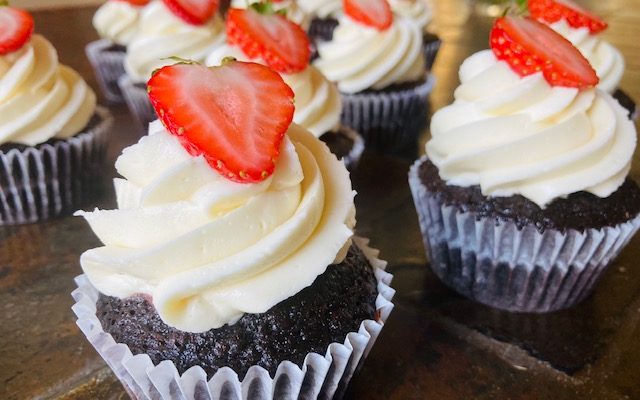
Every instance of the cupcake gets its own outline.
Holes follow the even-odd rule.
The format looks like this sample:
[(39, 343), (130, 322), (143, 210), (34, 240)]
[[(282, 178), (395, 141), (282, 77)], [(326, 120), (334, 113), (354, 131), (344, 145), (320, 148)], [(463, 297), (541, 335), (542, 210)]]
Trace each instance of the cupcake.
[(415, 163), (410, 172), (409, 179), (431, 268), (444, 283), (468, 298), (496, 308), (520, 312), (547, 312), (571, 307), (587, 297), (608, 265), (613, 261), (640, 226), (640, 189), (628, 176), (636, 142), (636, 131), (624, 108), (606, 92), (595, 88), (598, 78), (588, 62), (572, 44), (548, 27), (532, 19), (507, 16), (497, 20), (491, 33), (491, 49), (470, 56), (460, 67), (460, 86), (456, 89), (454, 103), (434, 113), (431, 124), (432, 139), (426, 143), (426, 156)]
[(405, 18), (393, 16), (386, 0), (377, 0), (361, 10), (355, 0), (340, 19), (332, 40), (318, 44), (318, 57), (313, 64), (330, 80), (336, 82), (343, 101), (342, 123), (358, 131), (369, 145), (387, 150), (397, 151), (416, 145), (418, 136), (426, 126), (427, 115), (427, 97), (433, 85), (433, 77), (427, 73), (422, 52), (422, 34), (417, 25)]
[[(361, 136), (352, 129), (340, 124), (341, 100), (336, 85), (328, 81), (317, 68), (309, 65), (310, 43), (304, 31), (299, 26), (279, 15), (271, 8), (270, 3), (257, 3), (247, 10), (231, 9), (228, 14), (227, 21), (228, 42), (214, 50), (206, 61), (207, 65), (218, 65), (227, 57), (232, 57), (238, 60), (256, 62), (267, 65), (281, 74), (284, 81), (294, 92), (296, 105), (293, 121), (308, 130), (327, 144), (332, 152), (345, 162), (349, 169), (355, 167), (364, 149), (364, 142)], [(278, 30), (267, 30), (266, 26), (279, 26)]]
[(93, 18), (93, 25), (101, 39), (88, 44), (85, 50), (88, 58), (94, 69), (97, 81), (107, 101), (114, 103), (119, 103), (123, 102), (122, 94), (118, 86), (118, 79), (125, 74), (123, 62), (126, 54), (126, 47), (134, 36), (137, 28), (140, 12), (145, 5), (149, 3), (149, 0), (109, 0), (99, 8)]
[[(418, 25), (423, 35), (423, 43), (424, 47), (425, 63), (428, 69), (432, 67), (441, 44), (440, 39), (435, 35), (427, 30), (427, 26), (431, 22), (432, 16), (432, 11), (426, 0), (389, 0), (389, 2), (392, 12), (397, 15), (408, 19)], [(327, 41), (331, 40), (333, 36), (333, 32), (338, 25), (338, 19), (342, 16), (343, 0), (331, 0), (327, 1), (319, 0), (298, 0), (299, 5), (306, 13), (312, 17), (309, 29), (309, 36), (316, 42)]]
[(226, 60), (223, 66), (210, 69), (198, 64), (178, 64), (160, 69), (149, 82), (150, 97), (163, 122), (150, 123), (149, 135), (124, 151), (115, 164), (123, 178), (115, 179), (118, 209), (81, 212), (105, 246), (86, 251), (80, 258), (84, 274), (77, 279), (78, 289), (73, 293), (78, 325), (134, 398), (192, 398), (197, 393), (209, 398), (281, 398), (286, 393), (310, 399), (338, 397), (372, 346), (392, 308), (390, 278), (366, 242), (352, 236), (355, 222), (354, 194), (345, 166), (309, 131), (291, 122), (293, 117), (293, 93), (278, 74), (259, 64)]
[(0, 6), (0, 20), (7, 24), (1, 36), (0, 45), (0, 225), (30, 223), (58, 216), (73, 210), (81, 202), (83, 195), (99, 175), (104, 156), (106, 132), (112, 120), (107, 111), (96, 107), (96, 96), (82, 78), (69, 67), (59, 64), (56, 49), (41, 35), (33, 34), (34, 24), (32, 16), (24, 11), (7, 6)]
[(600, 80), (597, 87), (613, 95), (621, 104), (627, 108), (634, 119), (638, 116), (635, 102), (625, 93), (618, 88), (625, 69), (624, 59), (620, 51), (602, 38), (601, 33), (609, 26), (603, 20), (572, 2), (553, 0), (528, 0), (529, 9), (532, 17), (547, 25), (567, 39), (581, 52), (594, 68)]
[[(306, 13), (301, 9), (295, 0), (273, 0), (268, 2), (273, 10), (284, 15), (288, 19), (304, 28), (305, 30), (309, 28), (310, 19)], [(245, 9), (254, 4), (265, 3), (259, 0), (231, 0), (231, 8)]]
[(151, 76), (154, 70), (173, 63), (172, 59), (176, 57), (202, 62), (211, 50), (225, 41), (224, 23), (217, 11), (218, 2), (214, 0), (204, 0), (204, 8), (174, 0), (151, 1), (140, 14), (138, 29), (127, 47), (127, 52), (124, 63), (126, 74), (120, 78), (118, 83), (124, 95), (127, 105), (140, 126), (145, 129), (148, 123), (156, 119), (155, 113), (149, 102), (146, 90), (146, 82)]

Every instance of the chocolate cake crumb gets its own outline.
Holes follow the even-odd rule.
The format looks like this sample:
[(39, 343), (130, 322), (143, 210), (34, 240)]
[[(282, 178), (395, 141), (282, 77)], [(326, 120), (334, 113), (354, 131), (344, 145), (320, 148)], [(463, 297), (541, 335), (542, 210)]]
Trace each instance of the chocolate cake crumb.
[(449, 185), (439, 177), (438, 168), (427, 159), (419, 168), (419, 176), (423, 184), (432, 192), (436, 193), (444, 204), (456, 206), (463, 212), (475, 212), (480, 217), (495, 218), (499, 220), (511, 221), (521, 228), (529, 224), (533, 224), (542, 232), (548, 229), (555, 229), (563, 231), (567, 229), (582, 231), (589, 228), (597, 229), (616, 225), (630, 220), (640, 213), (640, 189), (635, 182), (627, 178), (621, 187), (605, 199), (584, 191), (571, 194), (565, 199), (560, 198), (554, 200), (543, 209), (535, 203), (520, 195), (505, 197), (488, 197), (483, 195), (479, 186), (464, 187)]
[(172, 360), (181, 374), (194, 365), (200, 365), (210, 379), (220, 367), (227, 366), (233, 369), (242, 379), (252, 365), (263, 366), (273, 377), (281, 361), (289, 360), (301, 367), (307, 353), (314, 352), (324, 356), (330, 343), (335, 342), (343, 343), (348, 332), (357, 331), (363, 319), (374, 319), (376, 310), (377, 282), (370, 264), (360, 249), (353, 245), (342, 263), (328, 266), (326, 271), (317, 278), (313, 284), (261, 314), (246, 314), (236, 323), (202, 333), (184, 332), (168, 326), (160, 319), (154, 307), (145, 296), (139, 295), (124, 299), (106, 296), (101, 294), (97, 302), (97, 316), (104, 330), (112, 335), (116, 342), (127, 344), (133, 354), (147, 353), (155, 365), (164, 360)]

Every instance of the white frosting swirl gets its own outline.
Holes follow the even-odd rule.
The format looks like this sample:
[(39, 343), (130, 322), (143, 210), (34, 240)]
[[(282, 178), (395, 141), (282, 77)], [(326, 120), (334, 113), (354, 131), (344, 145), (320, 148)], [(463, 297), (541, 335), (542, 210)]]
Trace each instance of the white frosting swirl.
[[(340, 125), (341, 102), (340, 95), (335, 85), (327, 80), (317, 68), (309, 66), (301, 72), (292, 74), (281, 74), (283, 79), (292, 89), (294, 93), (295, 109), (294, 122), (309, 130), (317, 137), (331, 131), (337, 131)], [(250, 59), (236, 46), (225, 44), (213, 51), (206, 61), (206, 65), (211, 66), (220, 65), (223, 59), (230, 56), (242, 61), (251, 61), (266, 64), (262, 59)]]
[(201, 332), (237, 321), (245, 313), (261, 313), (310, 285), (331, 263), (343, 260), (349, 246), (355, 220), (354, 195), (346, 168), (328, 150), (326, 146), (301, 127), (292, 124), (284, 140), (274, 174), (261, 183), (243, 184), (227, 180), (210, 167), (203, 157), (190, 156), (175, 136), (169, 134), (157, 120), (150, 125), (150, 134), (123, 151), (116, 163), (117, 170), (125, 179), (115, 179), (118, 209), (76, 213), (85, 217), (104, 246), (86, 251), (81, 258), (82, 267), (93, 285), (104, 294), (124, 298), (139, 293), (148, 294), (164, 322), (183, 331)]
[[(309, 29), (310, 19), (307, 13), (302, 10), (294, 0), (282, 0), (277, 2), (272, 2), (273, 9), (276, 11), (282, 10), (286, 10), (286, 17), (291, 21), (301, 26), (305, 30)], [(259, 1), (261, 0), (232, 0), (231, 5), (232, 8), (246, 9), (248, 5)]]
[(87, 124), (95, 110), (96, 96), (83, 79), (74, 70), (59, 64), (56, 49), (41, 35), (34, 35), (22, 49), (0, 57), (0, 143), (19, 143), (32, 146), (46, 141), (52, 138), (68, 138), (80, 132)]
[(426, 145), (427, 155), (438, 168), (441, 177), (450, 184), (461, 186), (480, 185), (483, 194), (489, 196), (508, 196), (520, 194), (543, 207), (551, 201), (579, 191), (586, 191), (606, 198), (622, 184), (630, 168), (632, 156), (636, 145), (636, 131), (625, 110), (608, 94), (598, 89), (579, 91), (575, 88), (551, 87), (540, 73), (521, 78), (504, 61), (498, 61), (489, 49), (473, 55), (464, 62), (460, 69), (461, 84), (456, 90), (454, 103), (436, 112), (432, 119), (431, 128), (432, 138)]
[(173, 14), (161, 1), (155, 1), (146, 6), (140, 14), (139, 29), (127, 48), (127, 55), (125, 59), (125, 69), (130, 77), (136, 82), (146, 82), (150, 77), (153, 71), (163, 66), (175, 63), (176, 62), (167, 58), (175, 56), (195, 61), (202, 62), (212, 49), (224, 42), (226, 37), (224, 22), (217, 13), (207, 23), (198, 26), (189, 24)]
[(550, 27), (573, 43), (587, 59), (595, 70), (600, 80), (598, 88), (610, 93), (613, 93), (617, 88), (624, 72), (625, 66), (624, 59), (620, 51), (601, 38), (600, 34), (592, 35), (586, 27), (576, 29), (572, 27), (564, 20), (560, 20), (550, 25)]
[(337, 82), (339, 90), (344, 93), (354, 93), (369, 89), (382, 89), (393, 84), (421, 80), (425, 74), (425, 69), (422, 38), (422, 33), (417, 25), (404, 18), (396, 17), (392, 25), (387, 29), (383, 31), (368, 27), (352, 20), (346, 16), (339, 18), (339, 25), (335, 30), (331, 41), (323, 42), (318, 44), (319, 58), (313, 63), (329, 80)]
[(93, 18), (93, 26), (102, 38), (108, 39), (117, 44), (126, 46), (131, 40), (136, 32), (139, 14), (142, 8), (134, 6), (125, 1), (115, 0), (109, 0), (99, 8)]
[(432, 16), (431, 10), (425, 0), (389, 0), (390, 5), (394, 13), (410, 20), (417, 24), (421, 30), (424, 30), (431, 20)]
[(333, 17), (338, 17), (342, 12), (342, 0), (298, 0), (297, 2), (300, 8), (308, 15), (312, 17), (326, 18)]

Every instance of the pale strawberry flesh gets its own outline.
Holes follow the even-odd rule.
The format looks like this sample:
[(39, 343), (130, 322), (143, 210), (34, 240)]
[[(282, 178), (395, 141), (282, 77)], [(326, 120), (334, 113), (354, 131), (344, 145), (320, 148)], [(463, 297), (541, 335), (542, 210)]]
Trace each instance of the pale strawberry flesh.
[(508, 62), (512, 69), (523, 76), (542, 71), (548, 83), (555, 86), (576, 87), (582, 89), (593, 87), (599, 82), (598, 77), (589, 63), (584, 57), (569, 41), (547, 26), (529, 18), (522, 18), (507, 16), (497, 20), (491, 33), (491, 47), (497, 58)]
[(149, 80), (149, 95), (156, 111), (168, 130), (179, 137), (182, 144), (193, 155), (203, 155), (210, 165), (226, 178), (239, 182), (260, 182), (273, 173), (281, 142), (293, 118), (293, 93), (278, 74), (264, 66), (252, 63), (232, 62), (226, 65), (210, 69), (200, 65), (180, 64), (162, 68)]
[(27, 11), (6, 6), (0, 6), (0, 56), (17, 51), (25, 45), (30, 39), (34, 29), (34, 21), (32, 16)]
[(391, 25), (393, 21), (393, 14), (387, 0), (343, 0), (343, 7), (344, 11), (350, 18), (365, 25), (381, 31), (388, 29)]
[(282, 73), (295, 73), (304, 70), (309, 64), (311, 53), (311, 47), (309, 39), (303, 29), (298, 25), (278, 14), (264, 15), (251, 8), (247, 9), (229, 9), (227, 20), (227, 29), (228, 43), (237, 45), (249, 58), (261, 58), (273, 69)]

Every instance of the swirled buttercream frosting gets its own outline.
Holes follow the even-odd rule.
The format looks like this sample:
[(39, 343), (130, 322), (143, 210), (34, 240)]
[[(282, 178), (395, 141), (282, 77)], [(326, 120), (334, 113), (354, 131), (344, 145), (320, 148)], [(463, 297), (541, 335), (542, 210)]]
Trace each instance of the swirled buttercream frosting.
[(395, 17), (392, 25), (383, 31), (360, 24), (345, 15), (340, 18), (338, 27), (334, 31), (332, 41), (318, 43), (319, 58), (313, 64), (331, 81), (336, 82), (340, 91), (344, 93), (354, 93), (369, 89), (379, 90), (394, 84), (417, 81), (424, 79), (425, 69), (421, 28), (403, 17)]
[(0, 143), (17, 143), (33, 146), (53, 138), (68, 138), (80, 132), (87, 124), (94, 113), (96, 104), (96, 96), (83, 79), (69, 67), (59, 64), (56, 49), (41, 35), (33, 35), (30, 42), (17, 51), (0, 57)]
[(308, 15), (315, 17), (323, 18), (336, 17), (342, 13), (342, 0), (298, 0), (297, 2), (300, 8)]
[(624, 58), (620, 52), (608, 42), (602, 39), (601, 34), (590, 34), (589, 28), (573, 28), (563, 19), (549, 25), (549, 26), (570, 41), (583, 55), (589, 62), (595, 70), (600, 80), (598, 88), (612, 94), (617, 88), (624, 72), (625, 66)]
[(625, 110), (607, 93), (598, 89), (579, 91), (575, 88), (551, 87), (540, 73), (522, 77), (513, 72), (507, 63), (497, 60), (490, 49), (473, 55), (464, 62), (459, 71), (461, 84), (454, 93), (455, 102), (435, 113), (431, 125), (432, 138), (426, 145), (427, 156), (438, 167), (440, 176), (449, 184), (461, 186), (479, 185), (485, 196), (508, 196), (520, 194), (543, 207), (554, 199), (563, 198), (574, 192), (586, 191), (601, 197), (607, 197), (623, 183), (630, 168), (632, 156), (636, 145), (636, 131)]
[(101, 38), (108, 39), (117, 44), (125, 46), (132, 40), (137, 28), (139, 15), (142, 7), (134, 6), (125, 1), (113, 0), (109, 0), (99, 8), (93, 18), (93, 25)]
[(145, 7), (141, 13), (138, 29), (127, 48), (127, 53), (124, 64), (126, 72), (136, 82), (146, 82), (154, 70), (176, 62), (168, 58), (175, 56), (199, 62), (203, 62), (206, 56), (217, 46), (224, 43), (226, 37), (223, 19), (217, 13), (206, 23), (198, 26), (189, 24), (173, 14), (162, 1), (154, 1)]
[[(337, 130), (340, 124), (341, 102), (340, 96), (335, 84), (328, 81), (319, 70), (312, 66), (308, 66), (304, 71), (292, 74), (281, 74), (283, 79), (293, 90), (295, 97), (295, 107), (294, 122), (311, 131), (316, 137), (333, 130)], [(206, 60), (206, 64), (211, 66), (220, 65), (223, 59), (230, 56), (242, 61), (251, 61), (266, 64), (262, 59), (250, 59), (236, 46), (225, 44), (215, 49)]]
[(431, 10), (425, 0), (389, 0), (389, 3), (393, 12), (398, 15), (406, 18), (417, 24), (422, 31), (428, 25), (432, 18)]
[(292, 123), (284, 140), (274, 174), (262, 182), (254, 184), (238, 183), (226, 179), (209, 166), (203, 157), (192, 157), (173, 136), (157, 121), (150, 125), (150, 134), (124, 151), (115, 164), (121, 178), (115, 180), (118, 209), (77, 213), (86, 219), (104, 246), (86, 251), (81, 258), (82, 268), (94, 286), (103, 294), (123, 298), (140, 293), (149, 295), (161, 318), (169, 325), (185, 331), (200, 332), (236, 322), (244, 313), (261, 313), (308, 286), (333, 263), (343, 259), (349, 246), (355, 221), (354, 194), (346, 169), (324, 145), (305, 129)]
[[(285, 10), (286, 12), (286, 17), (291, 21), (301, 26), (306, 30), (309, 26), (310, 20), (308, 14), (299, 7), (296, 1), (292, 0), (280, 0), (282, 1), (272, 2), (273, 9), (276, 11)], [(260, 1), (258, 0), (232, 0), (231, 7), (235, 8), (246, 9), (248, 5)]]

